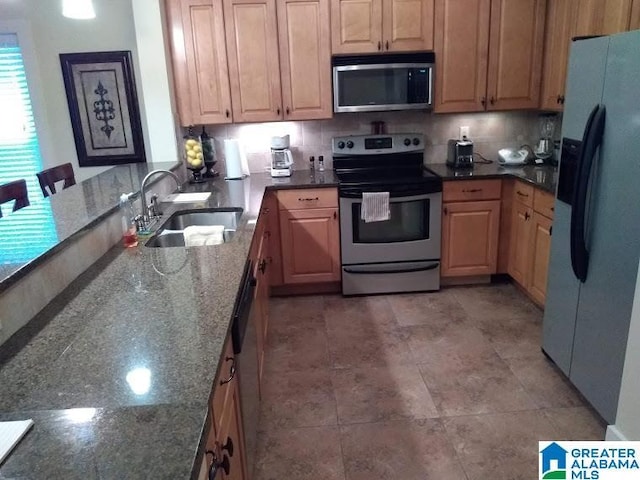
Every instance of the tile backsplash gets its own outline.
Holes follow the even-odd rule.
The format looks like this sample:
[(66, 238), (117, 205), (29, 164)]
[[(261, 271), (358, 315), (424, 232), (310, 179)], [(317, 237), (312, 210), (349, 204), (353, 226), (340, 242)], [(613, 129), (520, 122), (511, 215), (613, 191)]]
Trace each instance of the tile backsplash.
[(326, 168), (332, 168), (331, 155), (331, 140), (333, 136), (371, 133), (371, 121), (385, 121), (387, 133), (418, 132), (425, 134), (425, 163), (444, 163), (446, 159), (446, 147), (448, 139), (458, 137), (460, 126), (467, 125), (470, 129), (470, 137), (474, 142), (476, 151), (490, 159), (497, 159), (497, 150), (506, 147), (518, 147), (523, 144), (535, 145), (539, 137), (538, 124), (539, 112), (501, 112), (458, 114), (433, 114), (422, 112), (395, 112), (340, 114), (329, 120), (222, 125), (207, 126), (208, 133), (215, 138), (216, 157), (220, 162), (218, 169), (224, 173), (224, 139), (235, 138), (239, 140), (246, 153), (251, 173), (265, 171), (270, 161), (270, 136), (289, 134), (296, 170), (309, 169), (309, 156), (324, 155)]

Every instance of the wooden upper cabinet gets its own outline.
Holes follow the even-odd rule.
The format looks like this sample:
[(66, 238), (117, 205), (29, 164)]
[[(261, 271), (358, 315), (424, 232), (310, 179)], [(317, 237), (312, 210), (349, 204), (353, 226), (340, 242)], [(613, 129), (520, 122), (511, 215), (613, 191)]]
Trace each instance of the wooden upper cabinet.
[(233, 113), (234, 122), (260, 122), (278, 120), (282, 119), (282, 106), (276, 12), (276, 0), (224, 0), (224, 13)]
[(547, 19), (545, 37), (544, 64), (541, 99), (540, 105), (543, 110), (562, 111), (565, 92), (565, 88), (569, 51), (575, 19), (575, 0), (555, 0), (548, 3), (547, 12)]
[(177, 103), (181, 125), (231, 123), (231, 101), (222, 9), (222, 0), (169, 0), (166, 5), (171, 35), (171, 53)]
[(488, 101), (487, 109), (492, 110), (527, 109), (537, 108), (539, 104), (541, 71), (543, 49), (546, 0), (491, 0), (491, 18), (487, 88)]
[(640, 16), (640, 6), (636, 5), (639, 0), (575, 0), (577, 9), (576, 14), (576, 21), (575, 36), (603, 35), (607, 35), (621, 32), (636, 28), (640, 28), (640, 25), (634, 26), (635, 23), (640, 21), (637, 17)]
[(334, 54), (367, 53), (381, 51), (402, 51), (429, 50), (433, 49), (434, 9), (434, 0), (331, 0), (332, 51)]
[(490, 0), (435, 0), (435, 36), (434, 40), (437, 66), (436, 71), (436, 82), (435, 111), (439, 113), (484, 111), (483, 99), (486, 95), (486, 79), (488, 52), (490, 13)]
[(632, 5), (631, 11), (630, 15), (629, 30), (633, 30), (640, 29), (640, 0), (633, 0)]
[(332, 52), (336, 54), (359, 53), (375, 52), (381, 50), (382, 44), (382, 0), (331, 0), (331, 24)]
[(383, 0), (383, 12), (382, 10), (384, 50), (393, 51), (433, 50), (434, 24), (434, 0)]
[(283, 104), (284, 110), (284, 119), (289, 120), (332, 118), (331, 58), (329, 0), (278, 0), (278, 23)]

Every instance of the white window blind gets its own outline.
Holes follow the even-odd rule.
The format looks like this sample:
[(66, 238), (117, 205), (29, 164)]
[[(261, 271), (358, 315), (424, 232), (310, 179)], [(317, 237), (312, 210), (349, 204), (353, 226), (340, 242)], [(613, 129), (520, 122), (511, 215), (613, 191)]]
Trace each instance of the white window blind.
[(29, 198), (31, 206), (12, 213), (13, 201), (0, 206), (3, 216), (0, 220), (0, 264), (24, 263), (38, 256), (57, 242), (57, 237), (49, 200), (44, 199), (35, 173), (42, 171), (42, 164), (22, 54), (16, 34), (0, 34), (0, 185), (14, 180), (25, 179), (27, 183)]

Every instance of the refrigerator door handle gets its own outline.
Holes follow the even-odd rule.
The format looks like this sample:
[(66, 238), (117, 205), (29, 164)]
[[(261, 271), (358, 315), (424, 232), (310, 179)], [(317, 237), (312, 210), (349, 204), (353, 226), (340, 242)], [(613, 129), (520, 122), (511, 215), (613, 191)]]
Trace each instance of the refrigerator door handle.
[(585, 233), (585, 228), (588, 192), (593, 164), (596, 153), (602, 142), (606, 116), (606, 109), (604, 105), (599, 104), (594, 107), (587, 121), (578, 162), (578, 173), (576, 177), (573, 198), (573, 204), (571, 216), (571, 227), (570, 240), (572, 268), (576, 277), (583, 283), (586, 281), (588, 271), (589, 255), (586, 244)]

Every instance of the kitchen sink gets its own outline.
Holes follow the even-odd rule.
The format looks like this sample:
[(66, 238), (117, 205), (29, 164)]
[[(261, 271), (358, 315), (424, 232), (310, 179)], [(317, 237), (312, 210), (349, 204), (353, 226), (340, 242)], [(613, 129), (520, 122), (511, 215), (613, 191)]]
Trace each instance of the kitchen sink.
[(174, 247), (185, 247), (183, 231), (187, 226), (207, 226), (220, 225), (224, 226), (223, 238), (225, 243), (230, 241), (234, 235), (243, 212), (243, 208), (217, 208), (213, 209), (205, 209), (194, 211), (188, 211), (176, 212), (165, 221), (158, 229), (156, 233), (146, 244), (147, 247), (157, 248)]

